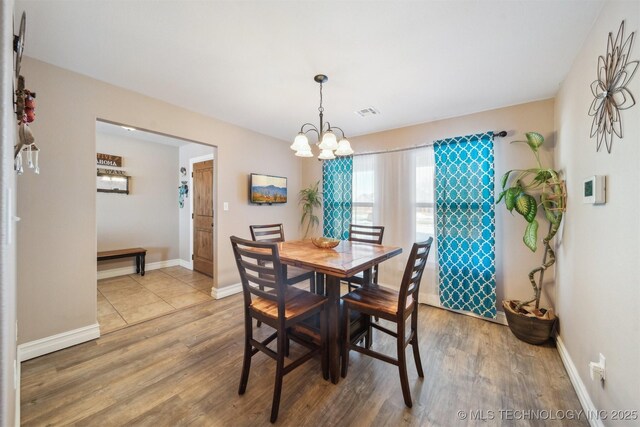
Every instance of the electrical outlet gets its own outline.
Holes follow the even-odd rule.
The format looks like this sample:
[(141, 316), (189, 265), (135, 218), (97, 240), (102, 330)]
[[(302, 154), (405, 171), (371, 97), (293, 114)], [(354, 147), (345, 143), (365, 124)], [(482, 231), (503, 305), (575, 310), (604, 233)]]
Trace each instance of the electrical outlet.
[(590, 378), (595, 381), (596, 377), (603, 382), (606, 378), (606, 361), (605, 357), (601, 354), (599, 354), (599, 363), (593, 362), (589, 362)]

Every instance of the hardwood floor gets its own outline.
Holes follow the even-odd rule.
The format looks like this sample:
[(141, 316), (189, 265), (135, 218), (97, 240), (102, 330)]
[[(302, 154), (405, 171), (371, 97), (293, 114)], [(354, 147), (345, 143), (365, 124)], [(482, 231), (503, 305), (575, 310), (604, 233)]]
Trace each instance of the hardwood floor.
[[(181, 425), (219, 426), (268, 426), (276, 364), (265, 355), (255, 355), (245, 396), (237, 395), (242, 359), (243, 322), (241, 294), (205, 303), (104, 335), (99, 339), (22, 363), (21, 416), (23, 425), (60, 425), (73, 424), (87, 426), (136, 425), (170, 426)], [(319, 360), (309, 361), (285, 377), (278, 424), (287, 426), (350, 425), (396, 426), (400, 425), (431, 426), (485, 425), (524, 426), (587, 426), (586, 420), (536, 421), (500, 419), (500, 410), (581, 410), (580, 404), (553, 345), (535, 347), (518, 341), (506, 327), (422, 305), (419, 313), (420, 343), (425, 379), (419, 380), (409, 349), (409, 381), (414, 403), (412, 410), (404, 405), (396, 367), (352, 351), (348, 376), (336, 385), (322, 379)], [(395, 352), (394, 339), (374, 331), (374, 349)], [(486, 419), (493, 410), (495, 419), (486, 421), (458, 418), (460, 411), (483, 410)], [(269, 335), (272, 330), (265, 325), (255, 331), (258, 336)], [(295, 344), (291, 344), (292, 358), (302, 349)]]

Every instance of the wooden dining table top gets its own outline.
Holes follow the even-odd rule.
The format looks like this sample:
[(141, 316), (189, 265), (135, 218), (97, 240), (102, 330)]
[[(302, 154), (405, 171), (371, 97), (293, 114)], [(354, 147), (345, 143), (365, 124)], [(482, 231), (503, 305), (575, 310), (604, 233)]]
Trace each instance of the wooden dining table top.
[(308, 240), (287, 241), (278, 243), (279, 254), (282, 263), (314, 270), (334, 277), (345, 278), (350, 277), (387, 259), (400, 254), (403, 248), (375, 244), (346, 241), (342, 241), (334, 248), (317, 248), (309, 238)]

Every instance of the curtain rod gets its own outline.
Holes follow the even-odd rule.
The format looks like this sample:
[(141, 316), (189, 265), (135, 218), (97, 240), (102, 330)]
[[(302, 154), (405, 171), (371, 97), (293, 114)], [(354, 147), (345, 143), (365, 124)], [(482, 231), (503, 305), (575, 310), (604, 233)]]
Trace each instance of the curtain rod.
[[(398, 152), (417, 149), (434, 145), (434, 141), (429, 143), (426, 143), (409, 147), (405, 147), (393, 149), (365, 152), (353, 154), (353, 157), (365, 155), (382, 154), (387, 153)], [(505, 137), (508, 133), (505, 131), (498, 131), (493, 133), (493, 137)]]

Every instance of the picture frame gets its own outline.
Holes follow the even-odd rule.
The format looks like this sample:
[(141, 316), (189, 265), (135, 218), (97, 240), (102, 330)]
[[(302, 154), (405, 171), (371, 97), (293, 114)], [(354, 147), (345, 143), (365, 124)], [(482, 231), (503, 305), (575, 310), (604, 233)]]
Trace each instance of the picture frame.
[(124, 194), (129, 195), (129, 188), (130, 176), (113, 174), (97, 173), (97, 192), (110, 193)]
[(282, 204), (287, 203), (287, 178), (283, 177), (251, 173), (249, 183), (249, 195), (250, 203), (261, 205), (266, 204), (270, 205), (275, 204)]

